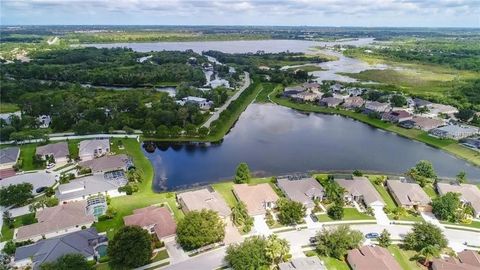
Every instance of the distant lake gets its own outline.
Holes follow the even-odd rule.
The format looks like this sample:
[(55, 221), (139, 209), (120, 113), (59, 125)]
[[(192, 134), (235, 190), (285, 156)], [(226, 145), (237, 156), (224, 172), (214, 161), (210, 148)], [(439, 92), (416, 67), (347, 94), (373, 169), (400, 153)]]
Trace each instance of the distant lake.
[(304, 114), (288, 108), (270, 104), (252, 104), (241, 116), (235, 126), (221, 144), (208, 146), (203, 145), (170, 145), (162, 143), (151, 153), (144, 150), (145, 154), (155, 167), (154, 189), (158, 191), (166, 188), (171, 189), (188, 187), (200, 183), (209, 183), (231, 178), (239, 162), (247, 162), (252, 170), (259, 175), (278, 175), (295, 172), (304, 172), (312, 170), (352, 170), (356, 169), (398, 173), (403, 173), (423, 159), (431, 160), (439, 176), (454, 177), (459, 171), (464, 170), (471, 181), (480, 181), (480, 169), (441, 150), (430, 147), (422, 143), (401, 137), (393, 133), (383, 131), (354, 120), (334, 115), (312, 114)]
[(358, 46), (367, 45), (373, 42), (374, 38), (362, 38), (360, 39), (330, 42), (323, 42), (300, 40), (251, 40), (229, 41), (206, 41), (184, 42), (161, 42), (139, 43), (117, 43), (95, 44), (85, 44), (81, 46), (103, 48), (124, 47), (131, 48), (136, 51), (142, 52), (159, 51), (165, 50), (174, 51), (184, 51), (190, 49), (200, 54), (202, 51), (215, 50), (227, 53), (254, 53), (261, 50), (267, 53), (275, 53), (288, 51), (293, 52), (307, 52), (312, 47), (319, 47), (332, 46), (337, 44)]

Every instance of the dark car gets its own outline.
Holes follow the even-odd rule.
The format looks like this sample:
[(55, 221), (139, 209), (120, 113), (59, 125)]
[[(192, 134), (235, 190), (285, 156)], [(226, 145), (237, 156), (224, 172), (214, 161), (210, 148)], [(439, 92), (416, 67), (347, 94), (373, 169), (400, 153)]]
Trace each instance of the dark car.
[(311, 237), (310, 236), (309, 241), (311, 244), (316, 244), (318, 240), (317, 239), (316, 237)]
[(43, 192), (48, 188), (44, 186), (42, 187), (40, 187), (36, 189), (36, 193), (42, 193)]
[(314, 222), (318, 222), (318, 220), (317, 216), (313, 213), (311, 213), (310, 216), (313, 221)]
[(379, 234), (377, 233), (367, 233), (365, 236), (365, 238), (370, 239), (374, 239), (379, 237)]

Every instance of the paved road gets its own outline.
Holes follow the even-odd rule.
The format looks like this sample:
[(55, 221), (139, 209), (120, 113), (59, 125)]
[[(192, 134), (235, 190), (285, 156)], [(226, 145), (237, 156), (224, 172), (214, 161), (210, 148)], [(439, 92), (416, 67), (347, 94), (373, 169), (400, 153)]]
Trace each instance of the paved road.
[(232, 101), (236, 100), (243, 92), (245, 90), (249, 87), (251, 83), (250, 76), (248, 72), (244, 72), (244, 81), (243, 85), (230, 99), (226, 101), (226, 103), (216, 110), (213, 114), (202, 126), (203, 127), (208, 127), (208, 129), (213, 121), (218, 119), (220, 115), (220, 113), (224, 111)]
[[(219, 268), (224, 265), (225, 247), (205, 254), (199, 255), (181, 263), (171, 265), (162, 269), (182, 270), (185, 269), (208, 270)], [(480, 233), (471, 231), (455, 230), (446, 228), (444, 231), (445, 236), (449, 241), (449, 245), (457, 251), (460, 251), (466, 248), (463, 244), (466, 240), (469, 245), (480, 246)], [(277, 233), (279, 237), (288, 240), (291, 246), (291, 253), (297, 255), (301, 255), (301, 247), (309, 244), (309, 238), (316, 235), (319, 229), (312, 228), (299, 231), (290, 231), (281, 233)], [(368, 224), (349, 225), (353, 229), (358, 230), (365, 234), (371, 232), (375, 232), (380, 233), (383, 229), (387, 229), (391, 234), (392, 239), (397, 240), (403, 238), (404, 235), (410, 231), (411, 227), (410, 225), (390, 225)]]

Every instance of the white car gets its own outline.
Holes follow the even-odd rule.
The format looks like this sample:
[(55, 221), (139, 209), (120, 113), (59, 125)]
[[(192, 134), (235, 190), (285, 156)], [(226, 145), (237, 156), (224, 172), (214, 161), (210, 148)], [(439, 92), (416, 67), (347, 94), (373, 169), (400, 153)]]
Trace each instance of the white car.
[(51, 169), (51, 168), (55, 167), (56, 164), (55, 163), (51, 163), (46, 166), (47, 169)]

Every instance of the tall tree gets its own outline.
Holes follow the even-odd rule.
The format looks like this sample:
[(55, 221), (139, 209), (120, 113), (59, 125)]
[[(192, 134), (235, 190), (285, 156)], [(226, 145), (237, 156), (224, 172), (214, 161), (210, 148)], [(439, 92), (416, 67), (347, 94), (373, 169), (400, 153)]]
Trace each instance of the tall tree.
[(67, 254), (62, 256), (55, 261), (42, 264), (40, 267), (41, 270), (73, 270), (71, 269), (80, 270), (90, 270), (91, 268), (88, 263), (86, 258), (83, 255), (79, 254)]
[(110, 258), (110, 263), (115, 269), (132, 268), (138, 267), (147, 264), (150, 260), (153, 251), (151, 235), (145, 230), (137, 226), (126, 226), (118, 230), (112, 240), (110, 240), (107, 251)]
[(305, 206), (301, 203), (290, 200), (284, 198), (280, 198), (277, 202), (278, 214), (277, 216), (280, 223), (286, 225), (292, 225), (297, 224), (302, 222), (306, 214), (306, 210)]
[(459, 217), (458, 212), (461, 207), (460, 194), (452, 192), (449, 192), (444, 195), (437, 197), (432, 200), (432, 211), (438, 219), (453, 222), (458, 222)]
[(447, 246), (448, 242), (440, 228), (430, 223), (422, 222), (420, 223), (415, 223), (413, 226), (412, 231), (407, 234), (404, 238), (404, 243), (407, 248), (414, 250), (418, 252), (424, 248), (428, 246), (433, 246), (439, 249), (443, 249)]
[(467, 176), (465, 171), (460, 171), (456, 176), (456, 180), (460, 183), (466, 183), (467, 181)]
[(338, 259), (342, 259), (346, 254), (348, 250), (355, 248), (359, 246), (363, 239), (363, 234), (359, 231), (349, 229), (351, 228), (347, 225), (341, 225), (337, 227), (330, 229), (324, 229), (318, 233), (316, 237), (318, 242), (316, 248), (316, 249), (321, 255), (333, 257)]
[(204, 210), (200, 211), (194, 211), (188, 212), (182, 220), (177, 224), (177, 240), (182, 247), (187, 250), (191, 250), (215, 243), (223, 240), (225, 235), (225, 225), (219, 216), (217, 212), (210, 210)]
[(385, 247), (385, 248), (391, 245), (391, 237), (389, 232), (387, 231), (389, 230), (384, 229), (381, 233), (378, 238), (378, 242), (380, 246)]
[(0, 188), (0, 205), (5, 206), (21, 205), (27, 202), (30, 199), (34, 197), (32, 193), (33, 189), (33, 185), (29, 183), (20, 183), (22, 184), (11, 185), (4, 187)]
[(245, 183), (249, 183), (251, 178), (250, 173), (250, 171), (248, 165), (245, 163), (243, 162), (239, 164), (236, 170), (236, 174), (235, 177), (234, 182), (238, 184)]

